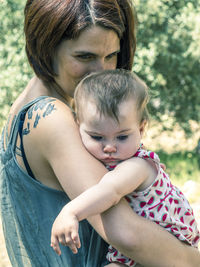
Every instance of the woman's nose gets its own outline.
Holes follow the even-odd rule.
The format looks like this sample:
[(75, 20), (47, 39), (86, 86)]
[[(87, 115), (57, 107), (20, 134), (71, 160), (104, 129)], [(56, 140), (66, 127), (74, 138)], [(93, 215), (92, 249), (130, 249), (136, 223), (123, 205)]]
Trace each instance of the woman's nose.
[(103, 149), (104, 153), (115, 153), (117, 151), (116, 146), (111, 144), (106, 144), (108, 145), (105, 145)]
[(95, 62), (95, 65), (93, 69), (95, 69), (93, 71), (97, 72), (102, 71), (106, 69), (106, 62), (105, 64), (104, 59), (99, 59), (99, 60)]

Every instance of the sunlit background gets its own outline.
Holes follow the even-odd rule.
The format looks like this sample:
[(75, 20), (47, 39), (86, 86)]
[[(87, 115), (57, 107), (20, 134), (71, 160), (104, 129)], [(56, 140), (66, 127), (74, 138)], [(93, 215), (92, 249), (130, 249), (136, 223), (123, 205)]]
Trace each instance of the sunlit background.
[[(145, 136), (143, 141), (146, 147), (158, 152), (162, 162), (166, 164), (168, 173), (170, 174), (172, 181), (184, 191), (192, 205), (200, 226), (200, 142), (198, 147), (198, 141), (200, 138), (200, 96), (200, 0), (153, 0), (149, 1), (143, 0), (135, 0), (134, 3), (138, 16), (137, 37), (137, 49), (133, 69), (138, 75), (144, 79), (151, 91), (151, 101), (149, 107), (151, 118), (151, 122)], [(3, 126), (11, 104), (18, 95), (24, 88), (27, 82), (33, 74), (27, 62), (24, 50), (23, 19), (23, 9), (25, 4), (25, 0), (0, 0), (0, 121), (0, 132)], [(10, 267), (3, 241), (2, 230), (0, 227), (0, 267)]]

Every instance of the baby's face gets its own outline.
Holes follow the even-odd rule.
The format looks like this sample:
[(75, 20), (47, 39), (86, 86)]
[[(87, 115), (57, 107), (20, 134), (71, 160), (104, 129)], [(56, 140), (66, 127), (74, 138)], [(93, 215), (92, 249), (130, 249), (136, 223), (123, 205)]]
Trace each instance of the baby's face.
[(107, 166), (111, 166), (115, 165), (121, 161), (129, 158), (133, 156), (136, 152), (140, 144), (144, 126), (139, 124), (137, 113), (135, 108), (135, 104), (133, 100), (128, 100), (120, 104), (119, 109), (119, 124), (117, 121), (110, 117), (101, 116), (97, 110), (95, 104), (91, 101), (84, 103), (84, 109), (82, 112), (82, 120), (79, 124), (81, 137), (84, 145), (89, 152)]

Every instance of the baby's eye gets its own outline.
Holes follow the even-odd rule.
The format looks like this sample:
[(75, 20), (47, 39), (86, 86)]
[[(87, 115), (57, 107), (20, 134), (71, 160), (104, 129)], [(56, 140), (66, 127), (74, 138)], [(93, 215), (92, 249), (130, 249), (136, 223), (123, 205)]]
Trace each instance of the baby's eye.
[(128, 139), (128, 135), (119, 135), (121, 136), (117, 136), (117, 139), (120, 141), (124, 141), (124, 140)]
[(104, 138), (101, 136), (93, 136), (92, 134), (91, 138), (97, 141), (100, 141)]

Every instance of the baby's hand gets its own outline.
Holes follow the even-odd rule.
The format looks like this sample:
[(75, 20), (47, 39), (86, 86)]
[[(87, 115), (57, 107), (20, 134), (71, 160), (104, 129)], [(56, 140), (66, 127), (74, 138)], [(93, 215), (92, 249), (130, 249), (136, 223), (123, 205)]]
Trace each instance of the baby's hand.
[(79, 223), (77, 217), (70, 212), (68, 210), (67, 204), (61, 211), (54, 222), (53, 225), (51, 233), (51, 246), (55, 251), (58, 255), (61, 255), (61, 252), (59, 244), (60, 243), (65, 246), (68, 246), (72, 251), (75, 255), (78, 251), (78, 247), (79, 249), (81, 246), (79, 237), (78, 230)]

